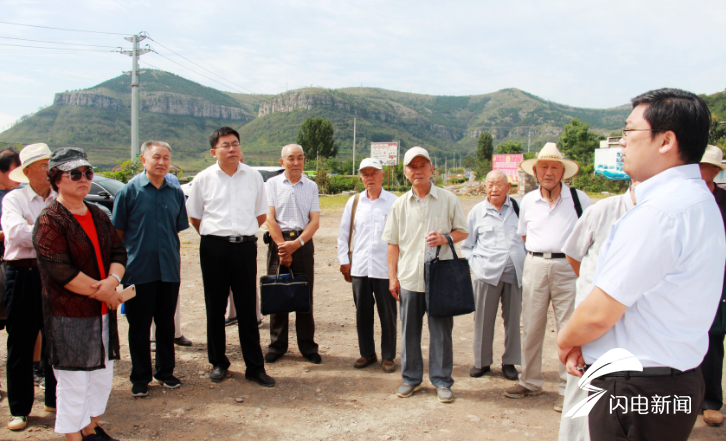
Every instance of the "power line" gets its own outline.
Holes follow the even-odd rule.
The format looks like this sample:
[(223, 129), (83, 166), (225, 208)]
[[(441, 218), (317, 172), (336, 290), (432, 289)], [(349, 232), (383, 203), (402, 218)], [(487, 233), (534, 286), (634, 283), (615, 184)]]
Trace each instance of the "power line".
[(34, 42), (46, 43), (55, 44), (72, 45), (92, 47), (115, 48), (119, 48), (119, 46), (109, 46), (99, 45), (85, 44), (65, 42), (59, 42), (44, 40), (38, 40), (19, 38), (12, 37), (0, 36), (0, 39), (5, 39), (18, 40)]
[(67, 31), (74, 32), (80, 32), (100, 34), (117, 35), (127, 35), (127, 34), (107, 32), (95, 31), (83, 30), (63, 28), (59, 28), (44, 26), (26, 24), (6, 22), (0, 22), (0, 24), (20, 26), (39, 28), (55, 30)]
[[(161, 54), (152, 48), (152, 52), (157, 55), (170, 61), (201, 76), (217, 83), (221, 85), (227, 87), (231, 87), (228, 85), (220, 82), (210, 77), (200, 73), (196, 71)], [(239, 90), (240, 89), (235, 89), (240, 93), (249, 97), (257, 100), (258, 101), (262, 101), (257, 98)]]
[(220, 78), (225, 81), (249, 92), (256, 95), (256, 92), (244, 87), (237, 84), (231, 81), (200, 65), (170, 49), (159, 42), (155, 40), (146, 33), (144, 33), (148, 38), (156, 43), (160, 46), (168, 50), (178, 56), (200, 68)]
[(71, 51), (85, 51), (108, 52), (118, 52), (118, 50), (113, 50), (91, 49), (69, 48), (45, 47), (12, 44), (4, 43), (0, 43), (0, 46), (4, 46), (21, 47), (25, 48), (46, 49), (54, 50)]

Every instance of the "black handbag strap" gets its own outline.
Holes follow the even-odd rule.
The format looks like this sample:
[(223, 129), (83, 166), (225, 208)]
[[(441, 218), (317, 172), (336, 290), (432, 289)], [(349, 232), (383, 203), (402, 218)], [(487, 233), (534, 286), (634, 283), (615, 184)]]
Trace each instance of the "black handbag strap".
[[(447, 239), (452, 252), (454, 257), (454, 259), (458, 259), (457, 253), (456, 253), (452, 238), (449, 234), (444, 234), (444, 235)], [(441, 245), (440, 244), (437, 248), (436, 255), (435, 259), (438, 259), (441, 247)]]
[(578, 196), (577, 191), (574, 187), (570, 187), (571, 194), (578, 219), (580, 218), (583, 212), (580, 201)]
[[(279, 279), (280, 273), (280, 267), (283, 266), (278, 264), (278, 266), (276, 274), (276, 278)], [(287, 267), (289, 271), (289, 273), (294, 280), (294, 275), (292, 270), (291, 267)]]

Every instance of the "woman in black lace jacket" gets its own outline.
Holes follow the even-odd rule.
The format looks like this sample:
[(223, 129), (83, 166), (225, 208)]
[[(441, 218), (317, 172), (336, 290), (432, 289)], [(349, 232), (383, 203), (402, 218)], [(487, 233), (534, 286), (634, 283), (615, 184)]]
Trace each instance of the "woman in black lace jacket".
[(66, 435), (67, 440), (84, 441), (113, 440), (98, 425), (99, 416), (104, 413), (112, 387), (113, 360), (119, 359), (119, 341), (115, 309), (121, 304), (121, 297), (116, 289), (124, 273), (127, 257), (125, 249), (109, 219), (97, 206), (84, 203), (83, 199), (90, 189), (93, 171), (84, 151), (76, 148), (63, 148), (51, 153), (48, 175), (52, 186), (58, 193), (58, 198), (41, 212), (34, 227), (33, 238), (43, 285), (43, 303), (44, 325), (48, 335), (48, 357), (57, 379), (57, 410), (55, 431)]

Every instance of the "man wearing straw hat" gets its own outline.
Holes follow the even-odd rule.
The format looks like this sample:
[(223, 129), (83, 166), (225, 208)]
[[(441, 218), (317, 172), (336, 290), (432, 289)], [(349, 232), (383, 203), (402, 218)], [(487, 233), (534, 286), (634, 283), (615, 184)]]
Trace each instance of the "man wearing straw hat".
[[(726, 282), (722, 290), (722, 295), (715, 318), (709, 332), (709, 347), (701, 365), (705, 386), (705, 396), (702, 406), (704, 423), (713, 426), (720, 426), (723, 421), (723, 416), (720, 411), (723, 405), (722, 377), (724, 354), (724, 339), (726, 332)], [(702, 178), (714, 196), (721, 213), (726, 229), (726, 191), (715, 184), (714, 179), (719, 173), (726, 169), (726, 165), (723, 164), (723, 152), (718, 146), (708, 145), (699, 165)]]
[[(33, 352), (38, 332), (43, 332), (43, 319), (41, 299), (42, 285), (32, 241), (32, 230), (38, 216), (43, 209), (56, 199), (57, 193), (52, 190), (47, 176), (49, 159), (51, 152), (47, 145), (40, 143), (26, 146), (20, 153), (21, 165), (10, 173), (9, 178), (16, 182), (29, 183), (24, 188), (13, 191), (4, 198), (1, 222), (5, 236), (5, 248), (4, 259), (8, 265), (5, 280), (6, 291), (4, 301), (7, 307), (8, 356), (7, 363), (7, 392), (11, 418), (8, 424), (9, 430), (22, 430), (25, 426), (34, 402)], [(45, 411), (55, 411), (55, 380), (51, 369), (46, 369), (46, 388)], [(42, 359), (46, 356), (43, 350)]]
[[(564, 158), (555, 143), (545, 143), (536, 159), (529, 159), (521, 163), (520, 167), (539, 181), (540, 187), (524, 196), (521, 204), (518, 233), (523, 238), (527, 252), (524, 264), (522, 287), (522, 320), (523, 328), (522, 351), (522, 371), (518, 384), (505, 390), (505, 397), (520, 398), (542, 394), (544, 381), (542, 370), (542, 353), (547, 321), (547, 313), (550, 302), (553, 309), (557, 331), (563, 327), (573, 312), (577, 277), (561, 249), (583, 210), (590, 206), (589, 198), (584, 192), (570, 188), (561, 181), (576, 176), (579, 170), (578, 163)], [(561, 362), (559, 366), (560, 383), (558, 389), (559, 396), (554, 406), (555, 410), (561, 412), (567, 378), (565, 367)]]

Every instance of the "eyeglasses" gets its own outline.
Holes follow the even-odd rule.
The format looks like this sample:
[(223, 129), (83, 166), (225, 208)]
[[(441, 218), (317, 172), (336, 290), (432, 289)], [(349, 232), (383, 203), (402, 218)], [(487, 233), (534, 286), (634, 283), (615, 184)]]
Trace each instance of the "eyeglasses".
[(94, 172), (92, 169), (88, 169), (84, 172), (77, 169), (74, 169), (67, 173), (63, 173), (62, 176), (65, 176), (69, 177), (71, 181), (80, 181), (82, 176), (85, 176), (86, 180), (91, 181), (94, 176)]
[(216, 147), (214, 148), (221, 149), (227, 149), (240, 147), (240, 143), (238, 142), (237, 142), (230, 144), (226, 144), (226, 143)]
[(628, 134), (628, 132), (637, 131), (651, 131), (656, 132), (663, 131), (660, 129), (629, 129), (623, 128), (622, 130), (622, 134), (624, 138), (627, 138)]

